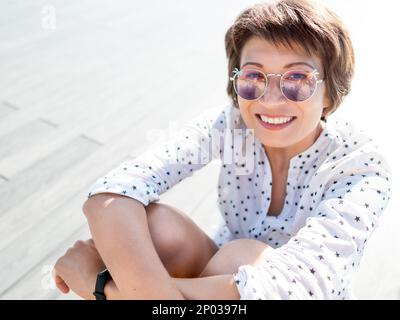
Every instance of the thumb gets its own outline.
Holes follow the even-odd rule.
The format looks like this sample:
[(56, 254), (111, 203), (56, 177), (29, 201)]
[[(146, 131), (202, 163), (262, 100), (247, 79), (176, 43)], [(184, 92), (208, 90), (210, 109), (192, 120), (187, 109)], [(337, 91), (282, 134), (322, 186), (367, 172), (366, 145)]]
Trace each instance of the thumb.
[(55, 277), (55, 283), (57, 287), (61, 292), (65, 294), (69, 292), (69, 290), (70, 290), (68, 286), (65, 282), (60, 276), (56, 274)]

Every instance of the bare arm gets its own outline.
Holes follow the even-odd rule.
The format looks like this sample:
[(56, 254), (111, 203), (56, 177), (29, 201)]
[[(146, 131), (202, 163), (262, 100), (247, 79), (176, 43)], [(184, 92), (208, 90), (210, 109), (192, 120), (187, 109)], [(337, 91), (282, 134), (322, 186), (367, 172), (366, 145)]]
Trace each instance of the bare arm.
[(92, 196), (84, 203), (83, 210), (86, 216), (96, 247), (112, 276), (119, 294), (125, 298), (132, 299), (183, 299), (183, 296), (163, 265), (153, 245), (148, 227), (145, 208), (140, 202), (128, 197), (105, 193)]
[[(240, 296), (234, 281), (233, 275), (225, 274), (227, 275), (220, 275), (198, 278), (189, 278), (185, 279), (181, 278), (175, 278), (173, 279), (176, 285), (185, 298), (191, 300), (235, 300), (240, 299)], [(125, 298), (118, 289), (113, 280), (107, 282), (105, 289), (105, 294), (108, 300), (118, 299), (123, 299)]]
[(225, 274), (223, 275), (219, 275), (197, 278), (184, 279), (182, 278), (175, 278), (174, 280), (180, 291), (186, 299), (193, 300), (236, 300), (241, 298), (237, 289), (233, 275), (229, 274)]

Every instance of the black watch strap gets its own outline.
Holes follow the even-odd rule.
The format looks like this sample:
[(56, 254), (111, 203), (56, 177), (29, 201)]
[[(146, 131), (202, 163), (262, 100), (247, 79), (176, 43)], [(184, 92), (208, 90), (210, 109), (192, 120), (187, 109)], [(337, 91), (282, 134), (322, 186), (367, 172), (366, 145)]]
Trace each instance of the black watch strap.
[(96, 300), (106, 300), (106, 297), (104, 293), (104, 288), (106, 283), (110, 278), (111, 280), (111, 276), (108, 270), (106, 269), (98, 273), (95, 286), (95, 290), (93, 293), (96, 298)]

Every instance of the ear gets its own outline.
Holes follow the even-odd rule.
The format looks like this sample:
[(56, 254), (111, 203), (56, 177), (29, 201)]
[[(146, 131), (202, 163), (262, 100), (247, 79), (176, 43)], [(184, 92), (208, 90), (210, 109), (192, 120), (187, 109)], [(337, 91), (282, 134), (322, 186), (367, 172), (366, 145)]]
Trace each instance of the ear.
[(325, 105), (321, 106), (323, 107), (322, 114), (322, 116), (326, 117), (326, 113), (328, 112), (329, 108), (329, 106)]
[(322, 115), (325, 116), (326, 116), (326, 114), (331, 107), (332, 106), (332, 102), (326, 93), (325, 94), (323, 100), (323, 108)]

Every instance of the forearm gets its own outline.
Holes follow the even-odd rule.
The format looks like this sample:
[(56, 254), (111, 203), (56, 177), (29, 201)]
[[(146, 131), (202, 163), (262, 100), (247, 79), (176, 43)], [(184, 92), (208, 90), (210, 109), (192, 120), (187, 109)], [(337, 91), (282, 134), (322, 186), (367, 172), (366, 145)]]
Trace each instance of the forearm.
[(110, 279), (106, 284), (104, 288), (104, 293), (106, 297), (107, 300), (121, 300), (126, 299), (121, 292), (120, 292), (113, 279)]
[(185, 298), (191, 300), (233, 300), (240, 299), (239, 293), (237, 289), (233, 275), (229, 274), (224, 275), (219, 275), (206, 277), (186, 279), (180, 278), (173, 278), (178, 288)]
[(125, 298), (140, 299), (182, 299), (183, 297), (163, 265), (153, 245), (148, 227), (145, 208), (141, 203), (133, 199), (112, 194), (98, 194), (87, 200), (83, 208), (97, 249), (112, 276), (119, 293)]
[[(183, 278), (172, 278), (184, 298), (190, 300), (232, 300), (241, 299), (234, 280), (233, 275), (218, 275), (206, 277), (185, 279)], [(112, 279), (107, 282), (104, 290), (107, 300), (122, 300), (126, 298), (119, 290)]]

